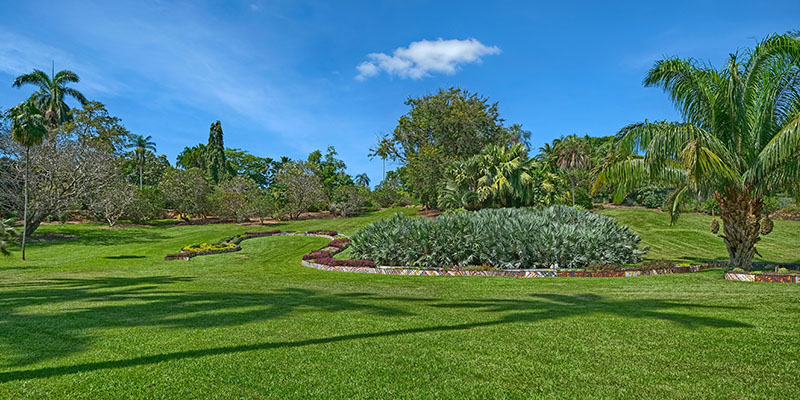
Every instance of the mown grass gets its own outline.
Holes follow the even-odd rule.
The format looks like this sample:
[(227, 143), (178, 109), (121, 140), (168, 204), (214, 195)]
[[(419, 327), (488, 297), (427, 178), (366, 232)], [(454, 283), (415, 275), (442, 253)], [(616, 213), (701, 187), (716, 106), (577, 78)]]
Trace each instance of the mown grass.
[[(0, 398), (665, 398), (797, 398), (800, 394), (797, 384), (800, 318), (799, 285), (738, 283), (723, 280), (721, 269), (682, 275), (617, 279), (550, 278), (540, 279), (417, 277), (366, 275), (319, 271), (298, 265), (301, 255), (326, 243), (322, 238), (276, 237), (245, 240), (242, 252), (196, 258), (188, 262), (162, 260), (185, 244), (215, 241), (224, 236), (268, 227), (221, 225), (104, 229), (99, 226), (54, 226), (43, 227), (42, 232), (78, 234), (77, 241), (32, 244), (27, 263), (11, 258), (0, 261)], [(665, 229), (656, 218), (667, 217), (650, 211), (607, 211), (633, 224), (660, 258), (700, 257), (716, 248), (715, 244), (687, 243), (685, 253), (660, 238)], [(344, 220), (314, 220), (281, 224), (280, 230), (334, 229), (350, 234), (371, 221), (390, 215), (391, 210)], [(796, 238), (799, 223), (775, 224), (776, 247), (797, 255), (797, 241), (782, 243), (783, 238)]]

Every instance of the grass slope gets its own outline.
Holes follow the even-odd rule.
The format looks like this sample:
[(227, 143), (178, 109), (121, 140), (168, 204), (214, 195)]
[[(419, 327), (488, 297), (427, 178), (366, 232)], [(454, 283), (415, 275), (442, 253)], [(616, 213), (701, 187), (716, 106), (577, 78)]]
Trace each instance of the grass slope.
[[(301, 255), (326, 243), (322, 238), (276, 237), (245, 240), (242, 252), (196, 258), (188, 262), (163, 262), (163, 255), (188, 244), (206, 241), (256, 228), (228, 225), (111, 229), (94, 226), (46, 226), (42, 232), (78, 234), (80, 240), (31, 245), (29, 262), (0, 260), (0, 398), (473, 398), (663, 398), (800, 397), (797, 384), (800, 318), (800, 285), (724, 282), (721, 270), (683, 275), (621, 279), (532, 279), (377, 276), (319, 271), (298, 265)], [(350, 234), (371, 221), (390, 215), (390, 210), (344, 220), (318, 220), (281, 224), (281, 230), (334, 229)], [(614, 211), (616, 217), (630, 220), (647, 241), (664, 233), (653, 212)], [(795, 237), (799, 224), (776, 224), (776, 237)], [(681, 249), (650, 242), (655, 251), (682, 259)], [(703, 256), (703, 244), (687, 243), (689, 257)], [(797, 254), (796, 242), (780, 245)]]
[[(699, 214), (683, 214), (674, 225), (670, 226), (670, 217), (666, 214), (652, 210), (640, 209), (609, 209), (602, 212), (615, 218), (621, 223), (629, 226), (642, 237), (643, 243), (651, 248), (645, 259), (697, 263), (711, 260), (728, 261), (727, 251), (722, 239), (710, 232), (711, 216)], [(763, 237), (756, 247), (763, 257), (756, 256), (755, 261), (793, 263), (800, 264), (800, 223), (793, 221), (774, 221), (775, 225), (772, 233)]]

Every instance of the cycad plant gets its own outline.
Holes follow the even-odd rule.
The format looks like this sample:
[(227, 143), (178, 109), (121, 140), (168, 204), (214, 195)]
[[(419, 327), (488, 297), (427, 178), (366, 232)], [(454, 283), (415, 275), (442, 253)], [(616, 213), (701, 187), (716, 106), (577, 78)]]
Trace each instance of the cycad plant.
[(599, 168), (594, 190), (609, 184), (616, 188), (617, 200), (631, 189), (648, 181), (668, 185), (675, 189), (667, 200), (667, 207), (674, 221), (678, 217), (680, 200), (691, 194), (714, 197), (720, 204), (720, 215), (724, 225), (721, 237), (727, 246), (731, 267), (750, 269), (760, 235), (769, 233), (772, 224), (762, 210), (764, 195), (795, 186), (800, 178), (800, 39), (791, 35), (773, 35), (740, 54), (731, 54), (724, 68), (716, 69), (692, 59), (669, 58), (657, 62), (647, 74), (644, 86), (661, 87), (670, 97), (684, 119), (679, 122), (642, 122), (625, 127), (617, 135), (618, 152)]

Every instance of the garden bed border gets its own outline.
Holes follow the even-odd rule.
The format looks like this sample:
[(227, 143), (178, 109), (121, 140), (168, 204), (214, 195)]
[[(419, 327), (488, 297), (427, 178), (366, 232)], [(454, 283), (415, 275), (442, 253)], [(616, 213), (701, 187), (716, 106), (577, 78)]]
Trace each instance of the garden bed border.
[(800, 275), (770, 273), (764, 274), (755, 274), (750, 272), (738, 271), (726, 271), (724, 275), (724, 279), (733, 281), (750, 282), (786, 283), (800, 283)]

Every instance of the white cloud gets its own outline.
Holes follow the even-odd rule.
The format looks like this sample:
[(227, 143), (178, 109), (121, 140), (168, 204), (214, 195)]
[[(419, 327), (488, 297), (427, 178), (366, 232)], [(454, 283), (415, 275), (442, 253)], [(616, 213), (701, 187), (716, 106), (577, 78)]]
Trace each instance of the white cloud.
[(402, 78), (419, 79), (430, 76), (434, 73), (454, 74), (460, 65), (469, 63), (480, 62), (482, 56), (500, 54), (500, 49), (495, 46), (486, 46), (474, 38), (463, 40), (444, 40), (440, 38), (434, 41), (425, 40), (413, 42), (407, 47), (399, 47), (390, 55), (383, 53), (372, 53), (367, 56), (368, 60), (363, 62), (356, 67), (358, 74), (355, 79), (363, 80), (376, 75), (383, 71), (390, 75), (396, 75)]

